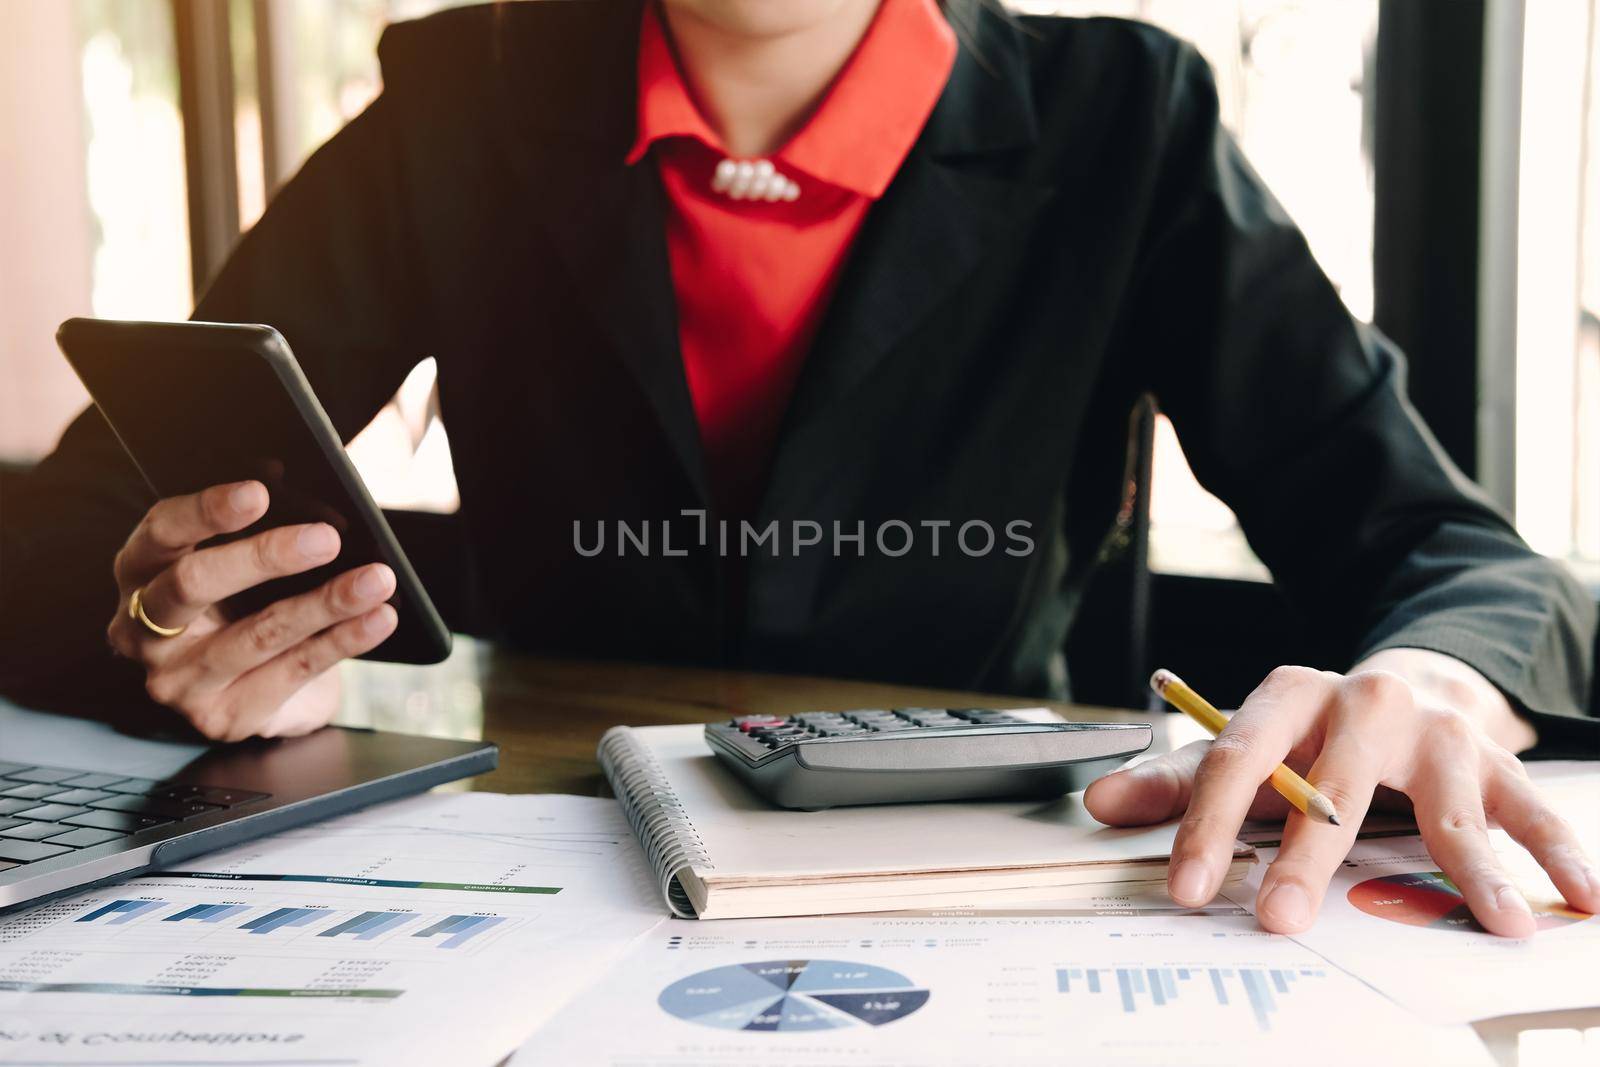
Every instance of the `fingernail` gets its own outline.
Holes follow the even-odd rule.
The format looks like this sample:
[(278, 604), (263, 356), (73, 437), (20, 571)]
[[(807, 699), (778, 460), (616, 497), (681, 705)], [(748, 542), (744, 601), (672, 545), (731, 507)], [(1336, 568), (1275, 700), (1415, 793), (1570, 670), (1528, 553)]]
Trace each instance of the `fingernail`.
[(337, 545), (337, 537), (331, 527), (320, 524), (315, 524), (302, 529), (297, 538), (297, 545), (300, 552), (309, 557), (319, 557), (333, 551)]
[(1209, 870), (1203, 861), (1191, 859), (1181, 862), (1169, 880), (1169, 895), (1179, 903), (1198, 905), (1204, 903), (1210, 881)]
[(1306, 892), (1296, 883), (1284, 881), (1272, 889), (1261, 905), (1262, 911), (1279, 924), (1299, 929), (1311, 921), (1311, 902)]
[(376, 599), (387, 594), (390, 587), (389, 574), (386, 567), (376, 566), (363, 571), (357, 578), (355, 585), (355, 590), (358, 596), (364, 599)]
[(392, 611), (381, 609), (372, 612), (364, 619), (363, 628), (369, 635), (376, 635), (381, 633), (392, 624)]
[(1600, 899), (1600, 873), (1583, 852), (1573, 848), (1569, 854), (1569, 858), (1565, 864), (1568, 879), (1584, 888), (1592, 897)]
[(1531, 909), (1522, 894), (1512, 886), (1507, 885), (1499, 888), (1495, 894), (1495, 902), (1498, 910), (1520, 914), (1532, 918)]
[(256, 505), (258, 498), (257, 490), (254, 484), (244, 484), (235, 487), (229, 494), (229, 504), (235, 510), (241, 512), (252, 510)]
[[(1600, 899), (1600, 876), (1590, 862), (1576, 849), (1563, 848), (1546, 857), (1544, 866), (1554, 878), (1556, 885), (1564, 890), (1567, 885), (1575, 886), (1578, 892), (1585, 894), (1591, 899)], [(1571, 899), (1571, 893), (1567, 893), (1570, 902), (1576, 904), (1580, 902)]]

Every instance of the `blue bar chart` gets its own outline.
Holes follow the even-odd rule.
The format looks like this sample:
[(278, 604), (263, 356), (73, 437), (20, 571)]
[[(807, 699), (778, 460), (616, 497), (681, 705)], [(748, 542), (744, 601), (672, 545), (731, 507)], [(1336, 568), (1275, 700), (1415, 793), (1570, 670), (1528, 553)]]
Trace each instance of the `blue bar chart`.
[(163, 922), (176, 922), (191, 920), (209, 923), (218, 923), (248, 909), (248, 905), (240, 904), (197, 904), (165, 917)]
[(419, 910), (347, 910), (330, 904), (284, 905), (227, 900), (216, 902), (174, 902), (152, 899), (97, 900), (72, 922), (102, 926), (121, 926), (150, 915), (153, 920), (142, 928), (146, 937), (161, 931), (188, 939), (215, 931), (225, 935), (236, 933), (264, 936), (302, 932), (308, 937), (334, 938), (373, 943), (412, 923), (411, 937), (401, 934), (404, 944), (424, 954), (434, 949), (460, 950), (491, 931), (503, 932), (512, 918), (489, 912), (427, 915)]
[(318, 937), (336, 937), (347, 934), (353, 935), (358, 940), (367, 941), (374, 940), (383, 933), (416, 917), (413, 913), (378, 911), (366, 911), (319, 933)]
[(116, 900), (98, 907), (74, 921), (81, 923), (90, 923), (103, 920), (106, 925), (122, 925), (145, 913), (163, 906), (168, 902), (157, 900)]
[(247, 930), (256, 935), (269, 934), (279, 929), (306, 926), (317, 918), (330, 914), (326, 909), (295, 907), (281, 907), (240, 925), (239, 929)]
[(416, 933), (412, 937), (427, 938), (448, 934), (436, 947), (447, 949), (455, 949), (504, 921), (504, 917), (492, 915), (451, 915)]
[(1247, 1007), (1259, 1031), (1271, 1031), (1279, 997), (1291, 995), (1300, 980), (1326, 977), (1321, 969), (1257, 967), (1159, 966), (1153, 967), (1056, 968), (1056, 992), (1080, 997), (1116, 997), (1124, 1013), (1137, 1014), (1170, 1005), (1185, 996), (1209, 996), (1218, 1008)]

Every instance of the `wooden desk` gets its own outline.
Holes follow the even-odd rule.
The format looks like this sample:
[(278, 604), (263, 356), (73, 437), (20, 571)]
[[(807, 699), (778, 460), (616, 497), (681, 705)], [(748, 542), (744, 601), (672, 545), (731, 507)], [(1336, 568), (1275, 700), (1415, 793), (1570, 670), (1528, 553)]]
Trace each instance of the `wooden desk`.
[[(649, 725), (706, 722), (754, 712), (789, 714), (803, 711), (882, 707), (1043, 706), (1036, 700), (873, 683), (617, 663), (545, 660), (501, 652), (485, 644), (460, 638), (448, 663), (428, 668), (362, 663), (346, 664), (346, 705), (337, 722), (403, 732), (494, 741), (502, 747), (499, 770), (470, 782), (467, 787), (509, 793), (544, 792), (607, 795), (594, 753), (603, 731), (616, 724)], [(1155, 722), (1158, 750), (1205, 735), (1187, 718), (1049, 703), (1065, 717), (1081, 720)]]
[[(416, 734), (497, 741), (502, 749), (497, 772), (447, 787), (514, 793), (555, 792), (609, 796), (594, 757), (599, 738), (612, 724), (653, 725), (711, 721), (749, 712), (788, 714), (808, 710), (919, 706), (1039, 706), (1041, 702), (998, 696), (860, 682), (612, 663), (545, 660), (504, 653), (482, 643), (461, 638), (446, 664), (425, 668), (363, 663), (345, 664), (346, 703), (337, 722)], [(1566, 1067), (1575, 1031), (1600, 1027), (1599, 1008), (1488, 1019), (1473, 1025), (1500, 1067)], [(1068, 719), (1151, 722), (1157, 727), (1155, 749), (1166, 750), (1206, 735), (1185, 716), (1049, 704)]]

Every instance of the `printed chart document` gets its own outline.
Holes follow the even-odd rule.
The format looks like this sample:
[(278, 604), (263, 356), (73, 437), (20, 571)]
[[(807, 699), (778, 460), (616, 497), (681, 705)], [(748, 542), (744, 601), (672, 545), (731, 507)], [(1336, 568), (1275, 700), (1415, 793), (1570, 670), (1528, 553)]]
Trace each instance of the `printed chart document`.
[(61, 1064), (493, 1064), (643, 933), (663, 921), (648, 872), (617, 804), (590, 798), (467, 793), (413, 798), (274, 836), (164, 872), (47, 903), (0, 919), (0, 1063)]
[(877, 916), (666, 923), (637, 941), (604, 982), (576, 999), (522, 1048), (514, 1067), (541, 1065), (818, 1067), (827, 1064), (918, 1065), (1144, 1065), (1159, 1063), (1228, 1067), (1409, 1062), (1472, 1065), (1492, 1062), (1470, 1029), (1422, 1023), (1291, 939), (1262, 933), (1249, 915), (1158, 915), (1133, 907), (1132, 914), (930, 917)]
[[(1418, 835), (1357, 842), (1335, 877), (1316, 923), (1294, 940), (1367, 982), (1413, 1012), (1439, 1022), (1463, 1022), (1511, 1014), (1599, 1005), (1600, 918), (1570, 908), (1531, 857), (1500, 830), (1490, 836), (1508, 871), (1523, 889), (1536, 915), (1538, 931), (1531, 939), (1512, 940), (1487, 933), (1476, 923), (1456, 886), (1438, 868)], [(1591, 856), (1600, 854), (1600, 773), (1563, 774), (1559, 768), (1532, 766), (1536, 779), (1574, 825)], [(1261, 877), (1277, 851), (1262, 849), (1260, 865), (1237, 892), (1225, 889), (1226, 897), (1252, 908)]]

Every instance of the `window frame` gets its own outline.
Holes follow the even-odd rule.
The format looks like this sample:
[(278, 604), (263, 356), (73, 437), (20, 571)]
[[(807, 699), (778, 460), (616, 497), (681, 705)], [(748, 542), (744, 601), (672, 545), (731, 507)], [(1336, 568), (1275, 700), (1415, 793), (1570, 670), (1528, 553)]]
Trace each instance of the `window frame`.
[(233, 57), (230, 38), (231, 4), (214, 0), (172, 0), (178, 71), (180, 112), (183, 123), (193, 289), (197, 299), (226, 259), (240, 233)]

